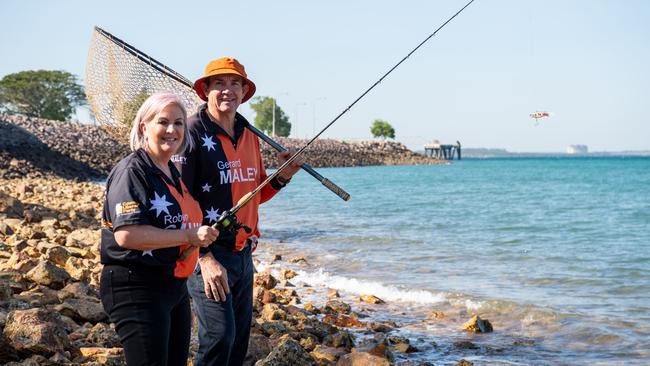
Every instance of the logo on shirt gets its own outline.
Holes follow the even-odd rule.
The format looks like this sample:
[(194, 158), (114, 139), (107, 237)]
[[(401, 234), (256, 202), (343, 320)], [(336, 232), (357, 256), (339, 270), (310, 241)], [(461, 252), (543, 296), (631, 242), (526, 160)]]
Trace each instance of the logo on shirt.
[(178, 163), (182, 165), (185, 165), (187, 162), (187, 158), (184, 156), (176, 155), (172, 155), (171, 160), (174, 163)]
[(116, 216), (119, 216), (129, 214), (138, 213), (139, 211), (139, 206), (137, 202), (133, 201), (127, 201), (125, 202), (117, 203), (115, 208)]
[(257, 168), (251, 168), (253, 167), (246, 168), (242, 167), (241, 160), (236, 160), (232, 161), (217, 161), (217, 167), (219, 168), (220, 180), (220, 184), (231, 184), (237, 182), (255, 182), (257, 175)]

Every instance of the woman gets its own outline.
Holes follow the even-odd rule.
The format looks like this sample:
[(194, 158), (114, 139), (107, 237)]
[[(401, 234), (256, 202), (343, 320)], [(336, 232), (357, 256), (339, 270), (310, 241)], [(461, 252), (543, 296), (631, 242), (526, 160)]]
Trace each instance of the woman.
[(192, 250), (192, 254), (182, 259), (179, 255), (192, 246), (206, 247), (218, 237), (218, 231), (209, 226), (201, 226), (202, 216), (200, 206), (190, 195), (177, 170), (170, 160), (173, 154), (191, 147), (191, 139), (187, 138), (186, 112), (179, 98), (172, 94), (154, 94), (143, 103), (136, 115), (131, 132), (131, 154), (119, 162), (108, 176), (102, 223), (101, 261), (104, 265), (100, 280), (100, 290), (103, 307), (115, 325), (122, 344), (128, 365), (187, 365), (191, 324), (190, 306), (186, 280), (195, 268), (199, 250)]

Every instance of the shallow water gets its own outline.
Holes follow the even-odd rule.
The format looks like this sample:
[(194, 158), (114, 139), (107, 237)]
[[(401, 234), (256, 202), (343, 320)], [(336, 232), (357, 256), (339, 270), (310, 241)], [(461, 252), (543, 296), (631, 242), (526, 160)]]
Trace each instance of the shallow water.
[[(273, 251), (306, 254), (312, 265), (302, 269), (298, 280), (317, 286), (337, 288), (351, 296), (369, 292), (389, 302), (386, 316), (401, 321), (403, 332), (419, 340), (423, 351), (411, 357), (451, 363), (462, 357), (480, 364), (650, 364), (650, 175), (650, 158), (564, 158), (466, 159), (450, 165), (341, 168), (318, 170), (353, 195), (350, 202), (342, 201), (305, 173), (300, 173), (280, 195), (262, 206), (261, 223), (264, 239), (275, 244), (261, 248), (260, 260)], [(473, 313), (489, 319), (496, 328), (493, 334), (473, 336), (458, 329)], [(442, 321), (426, 320), (426, 311), (440, 309), (448, 316)], [(480, 349), (460, 349), (452, 344), (458, 340), (472, 340)]]

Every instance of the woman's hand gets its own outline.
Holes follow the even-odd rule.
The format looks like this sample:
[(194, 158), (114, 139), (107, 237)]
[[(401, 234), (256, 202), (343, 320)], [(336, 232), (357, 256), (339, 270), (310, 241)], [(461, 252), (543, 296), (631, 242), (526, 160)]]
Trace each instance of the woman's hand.
[[(305, 155), (300, 155), (287, 166), (278, 176), (281, 176), (284, 180), (288, 180), (301, 169), (302, 164), (305, 162), (303, 156)], [(278, 153), (277, 158), (280, 165), (284, 164), (288, 159), (298, 151), (295, 149), (290, 149), (290, 150)]]
[(219, 234), (218, 230), (210, 226), (205, 225), (194, 229), (188, 230), (189, 244), (195, 246), (206, 247), (216, 240)]
[(208, 253), (198, 260), (201, 267), (201, 273), (203, 280), (205, 293), (207, 298), (211, 298), (218, 302), (226, 301), (226, 295), (230, 292), (229, 288), (227, 270), (213, 257), (211, 253)]

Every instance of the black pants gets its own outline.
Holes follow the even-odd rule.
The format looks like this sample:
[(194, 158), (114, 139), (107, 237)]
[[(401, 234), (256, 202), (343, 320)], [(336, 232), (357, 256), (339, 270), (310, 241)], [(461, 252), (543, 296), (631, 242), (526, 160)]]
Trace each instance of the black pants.
[(227, 269), (230, 292), (225, 302), (218, 302), (205, 296), (203, 280), (199, 265), (188, 281), (188, 287), (194, 303), (199, 323), (199, 348), (193, 363), (193, 366), (242, 365), (247, 352), (252, 319), (253, 267), (250, 244), (240, 252), (234, 252), (221, 248), (212, 248), (212, 253), (217, 261)]
[(118, 265), (108, 265), (103, 268), (100, 279), (100, 293), (103, 306), (115, 326), (123, 347), (128, 366), (147, 365), (174, 366), (186, 366), (188, 357), (191, 326), (191, 313), (188, 293), (185, 279), (178, 279), (153, 268), (129, 268)]

